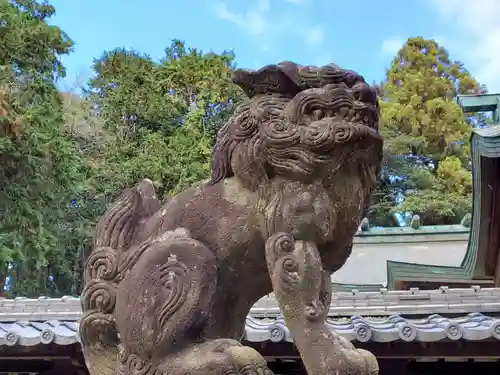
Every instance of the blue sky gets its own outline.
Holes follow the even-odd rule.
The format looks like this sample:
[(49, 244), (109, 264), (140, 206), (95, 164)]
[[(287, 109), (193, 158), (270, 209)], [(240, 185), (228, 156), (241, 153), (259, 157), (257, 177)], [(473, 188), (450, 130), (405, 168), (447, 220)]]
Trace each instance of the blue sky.
[(391, 59), (408, 36), (422, 36), (436, 39), (449, 50), (453, 58), (462, 60), (472, 73), (492, 90), (500, 90), (500, 0), (406, 0), (363, 0), (351, 1), (329, 0), (193, 0), (175, 1), (145, 0), (141, 2), (126, 0), (52, 0), (58, 14), (50, 22), (63, 28), (76, 43), (75, 52), (64, 59), (69, 75), (61, 84), (63, 89), (72, 89), (77, 82), (82, 83), (89, 77), (92, 59), (101, 55), (103, 51), (119, 47), (133, 48), (157, 58), (161, 57), (164, 49), (172, 38), (184, 40), (187, 44), (205, 51), (221, 52), (225, 50), (234, 50), (238, 67), (255, 68), (278, 61), (289, 60), (304, 64), (316, 65), (334, 62), (344, 67), (358, 71), (370, 82), (381, 80)]

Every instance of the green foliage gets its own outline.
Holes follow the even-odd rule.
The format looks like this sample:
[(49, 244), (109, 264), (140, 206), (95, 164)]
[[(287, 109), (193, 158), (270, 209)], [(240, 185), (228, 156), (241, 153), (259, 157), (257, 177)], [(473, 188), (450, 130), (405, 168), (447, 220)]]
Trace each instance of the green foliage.
[(165, 51), (165, 57), (158, 63), (154, 62), (147, 56), (124, 50), (115, 50), (104, 54), (102, 58), (94, 62), (95, 75), (90, 81), (86, 96), (98, 104), (98, 110), (106, 128), (112, 135), (92, 184), (98, 195), (114, 196), (124, 188), (133, 184), (146, 177), (153, 180), (160, 196), (165, 198), (197, 181), (208, 177), (212, 139), (217, 130), (230, 113), (233, 103), (239, 100), (242, 94), (231, 81), (231, 72), (234, 56), (229, 54), (205, 54), (195, 49), (187, 49), (182, 42), (175, 39)]
[[(478, 84), (460, 62), (451, 60), (447, 51), (436, 42), (418, 37), (409, 39), (397, 54), (393, 60), (381, 89), (383, 96), (381, 102), (382, 115), (381, 122), (381, 132), (385, 140), (386, 166), (390, 166), (390, 173), (385, 173), (378, 189), (379, 192), (389, 190), (392, 194), (385, 194), (391, 212), (403, 212), (408, 211), (419, 215), (425, 225), (434, 224), (458, 223), (465, 213), (469, 211), (471, 203), (470, 173), (467, 169), (469, 161), (468, 142), (471, 130), (471, 124), (477, 117), (471, 116), (466, 119), (454, 99), (457, 94), (486, 92), (486, 88)], [(394, 182), (389, 181), (391, 175), (402, 176), (402, 180)], [(397, 199), (404, 197), (403, 203), (396, 207)]]
[(88, 98), (98, 106), (99, 113), (104, 122), (106, 129), (125, 137), (139, 129), (148, 129), (154, 131), (170, 132), (176, 125), (175, 120), (181, 116), (181, 104), (176, 97), (168, 95), (168, 91), (158, 91), (156, 66), (150, 58), (135, 52), (120, 49), (104, 53), (101, 59), (95, 61), (93, 67), (95, 75), (90, 82), (88, 94)]
[(74, 222), (71, 218), (71, 199), (83, 189), (82, 176), (85, 172), (85, 164), (79, 148), (63, 131), (63, 110), (62, 101), (53, 81), (65, 73), (58, 57), (71, 51), (72, 41), (58, 28), (47, 24), (45, 20), (54, 13), (54, 8), (45, 3), (39, 4), (33, 1), (0, 1), (0, 13), (7, 24), (0, 31), (0, 111), (1, 117), (0, 144), (0, 211), (2, 215), (0, 222), (0, 286), (7, 276), (12, 276), (10, 293), (28, 295), (71, 292), (57, 284), (58, 279), (73, 278), (76, 263), (74, 253), (65, 245), (74, 238)]
[(471, 210), (472, 200), (472, 181), (471, 174), (467, 170), (463, 168), (461, 161), (455, 156), (445, 158), (441, 161), (435, 173), (423, 168), (413, 168), (408, 178), (409, 182), (414, 183), (413, 190), (407, 197), (398, 209), (413, 212), (421, 213), (420, 216), (425, 215), (423, 218), (424, 223), (457, 224)]
[(0, 17), (3, 23), (0, 29), (0, 66), (11, 66), (17, 75), (35, 74), (42, 78), (52, 81), (56, 77), (65, 75), (65, 70), (58, 57), (72, 51), (73, 43), (61, 29), (55, 26), (50, 26), (45, 21), (55, 13), (55, 8), (46, 2), (40, 3), (33, 0), (0, 0)]
[(194, 106), (207, 112), (211, 105), (224, 104), (242, 93), (236, 90), (230, 79), (233, 56), (228, 54), (205, 54), (195, 49), (186, 49), (182, 42), (174, 40), (160, 63), (153, 62), (150, 57), (133, 51), (118, 49), (106, 53), (99, 59), (94, 61), (93, 67), (95, 75), (91, 80), (87, 92), (90, 99), (98, 105), (100, 114), (104, 120), (107, 128), (125, 136), (139, 129), (158, 131), (168, 135), (178, 126), (181, 120)]
[(167, 137), (159, 132), (148, 132), (138, 135), (138, 140), (132, 143), (128, 143), (119, 148), (110, 148), (99, 171), (96, 175), (93, 185), (97, 192), (114, 197), (125, 187), (133, 184), (145, 178), (152, 179), (159, 196), (166, 198), (169, 194), (177, 192), (200, 180), (207, 178), (210, 170), (209, 159), (211, 152), (211, 139), (202, 133), (194, 126), (184, 126), (176, 129), (171, 136)]
[(383, 86), (384, 97), (381, 104), (383, 113), (381, 129), (387, 141), (387, 147), (391, 152), (399, 154), (410, 154), (438, 160), (446, 156), (457, 152), (453, 146), (457, 142), (466, 144), (472, 127), (465, 120), (461, 110), (454, 101), (457, 94), (478, 92), (483, 90), (464, 68), (461, 63), (451, 61), (447, 51), (432, 40), (425, 40), (421, 38), (410, 38), (395, 57), (387, 74), (387, 78)]

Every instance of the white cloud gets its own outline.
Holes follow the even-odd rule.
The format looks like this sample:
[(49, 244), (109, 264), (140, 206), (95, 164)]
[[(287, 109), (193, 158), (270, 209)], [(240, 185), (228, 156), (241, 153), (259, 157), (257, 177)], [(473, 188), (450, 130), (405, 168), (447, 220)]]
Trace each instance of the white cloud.
[[(223, 0), (214, 4), (212, 9), (215, 15), (220, 19), (233, 23), (244, 32), (259, 38), (259, 48), (269, 50), (280, 38), (288, 38), (292, 34), (297, 37), (302, 39), (310, 47), (317, 48), (323, 45), (325, 38), (324, 26), (320, 25), (311, 26), (302, 20), (290, 17), (286, 12), (283, 16), (276, 17), (276, 12), (271, 11), (271, 0), (257, 0), (245, 10), (235, 11), (229, 8), (226, 2)], [(283, 1), (299, 5), (306, 4), (309, 0), (283, 0)]]
[(214, 6), (213, 10), (216, 16), (221, 19), (224, 20), (229, 21), (238, 25), (238, 26), (241, 25), (241, 17), (240, 17), (234, 13), (230, 12), (227, 8), (227, 6), (223, 3), (218, 3)]
[(404, 43), (401, 38), (388, 38), (390, 39), (385, 39), (382, 43), (381, 50), (384, 55), (387, 55), (392, 57), (396, 55), (401, 47), (402, 47)]
[(452, 49), (452, 55), (459, 57), (474, 74), (480, 82), (486, 84), (491, 91), (500, 91), (500, 1), (496, 0), (428, 0), (429, 7), (435, 10), (446, 24), (455, 30), (454, 35), (446, 35), (447, 48)]
[(267, 16), (270, 6), (268, 0), (260, 0), (257, 7), (253, 10), (240, 13), (233, 12), (228, 9), (225, 3), (216, 3), (213, 9), (217, 17), (230, 22), (243, 29), (244, 29), (253, 34), (260, 35), (265, 34), (271, 27), (270, 19)]

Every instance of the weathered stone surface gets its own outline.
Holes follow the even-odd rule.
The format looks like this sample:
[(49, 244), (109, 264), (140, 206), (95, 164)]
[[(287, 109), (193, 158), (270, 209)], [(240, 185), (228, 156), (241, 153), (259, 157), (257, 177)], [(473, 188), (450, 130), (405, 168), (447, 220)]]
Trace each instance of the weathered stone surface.
[(378, 132), (379, 108), (375, 92), (358, 74), (332, 65), (319, 68), (298, 66), (289, 61), (254, 71), (236, 70), (234, 80), (250, 97), (238, 106), (231, 118), (219, 132), (213, 154), (211, 179), (179, 194), (161, 207), (148, 180), (125, 192), (104, 215), (97, 226), (94, 250), (86, 263), (86, 281), (82, 296), (83, 314), (80, 326), (80, 335), (88, 368), (93, 375), (131, 374), (152, 375), (168, 374), (191, 375), (269, 374), (265, 361), (256, 351), (239, 344), (248, 311), (259, 298), (273, 291), (309, 374), (321, 375), (334, 373), (349, 375), (374, 374), (378, 372), (377, 362), (369, 352), (355, 349), (350, 342), (330, 329), (325, 322), (331, 299), (330, 275), (342, 266), (351, 253), (353, 237), (368, 206), (382, 157), (382, 140)]

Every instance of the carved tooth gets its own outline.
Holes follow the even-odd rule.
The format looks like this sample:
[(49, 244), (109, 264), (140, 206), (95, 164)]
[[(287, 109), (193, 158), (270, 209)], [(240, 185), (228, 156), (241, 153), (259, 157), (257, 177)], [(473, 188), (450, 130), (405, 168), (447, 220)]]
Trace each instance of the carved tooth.
[(364, 118), (358, 113), (357, 112), (355, 122), (363, 124), (365, 124), (364, 122)]
[(313, 112), (313, 118), (315, 121), (319, 120), (324, 117), (323, 111), (319, 109), (314, 111)]
[(362, 119), (359, 118), (359, 114), (354, 112), (354, 110), (352, 110), (350, 111), (351, 117), (350, 115), (351, 121), (352, 122), (358, 122)]
[(356, 111), (355, 113), (354, 109), (351, 108), (349, 111), (349, 117), (354, 120), (356, 117)]

